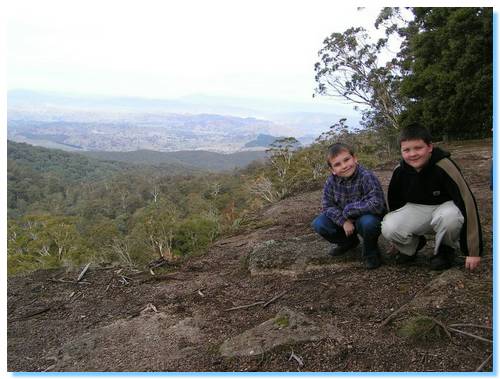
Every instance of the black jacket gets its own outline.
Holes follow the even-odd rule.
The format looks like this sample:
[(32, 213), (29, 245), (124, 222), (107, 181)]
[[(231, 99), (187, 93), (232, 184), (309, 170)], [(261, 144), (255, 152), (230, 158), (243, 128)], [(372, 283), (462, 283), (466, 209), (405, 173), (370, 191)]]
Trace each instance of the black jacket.
[(432, 205), (438, 205), (450, 200), (460, 209), (464, 218), (464, 224), (461, 230), (460, 240), (461, 250), (468, 256), (481, 256), (483, 251), (482, 234), (476, 201), (459, 168), (450, 158), (450, 154), (442, 149), (434, 147), (429, 163), (419, 172), (402, 160), (393, 172), (388, 191), (388, 205), (391, 212), (409, 203)]

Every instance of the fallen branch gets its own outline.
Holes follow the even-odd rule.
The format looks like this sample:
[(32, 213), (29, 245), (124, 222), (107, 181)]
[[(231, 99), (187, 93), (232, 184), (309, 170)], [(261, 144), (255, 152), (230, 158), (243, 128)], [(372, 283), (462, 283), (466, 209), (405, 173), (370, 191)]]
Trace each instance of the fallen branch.
[(91, 264), (91, 262), (89, 262), (84, 268), (80, 274), (77, 279), (77, 282), (81, 282), (80, 281), (83, 277), (87, 271)]
[(471, 333), (466, 332), (450, 327), (448, 327), (448, 330), (453, 331), (460, 334), (466, 335), (468, 336), (482, 341), (485, 342), (493, 343), (493, 341), (476, 335)]
[(114, 278), (114, 274), (113, 274), (108, 282), (106, 287), (105, 292), (107, 292), (111, 285)]
[(168, 263), (168, 262), (162, 255), (162, 257), (149, 263), (148, 266), (149, 269), (160, 267)]
[(27, 319), (32, 317), (46, 312), (50, 310), (52, 308), (50, 307), (45, 307), (45, 308), (29, 313), (23, 316), (17, 317), (18, 318), (13, 318), (12, 321)]
[(81, 284), (91, 284), (90, 282), (84, 281), (79, 281), (81, 282), (70, 280), (59, 279), (53, 278), (49, 278), (48, 281), (64, 283)]
[(450, 324), (449, 327), (473, 327), (477, 328), (488, 329), (493, 330), (493, 328), (488, 326), (473, 324), (462, 324), (458, 323), (456, 324)]
[(449, 331), (447, 326), (440, 321), (432, 317), (428, 316), (425, 316), (434, 322), (436, 324), (440, 326), (447, 335), (451, 341), (451, 333)]
[(408, 302), (403, 305), (392, 313), (380, 324), (380, 328), (384, 327), (385, 326), (390, 322), (398, 315), (410, 305), (414, 299), (415, 299), (421, 294), (431, 285), (432, 281), (427, 284), (419, 291), (418, 291), (412, 299)]
[(270, 304), (280, 298), (284, 295), (286, 294), (287, 290), (286, 290), (281, 293), (275, 296), (263, 305), (263, 308), (267, 307)]
[(486, 365), (492, 357), (493, 355), (493, 353), (491, 353), (481, 364), (475, 371), (478, 372), (482, 370)]
[(266, 303), (263, 301), (260, 301), (250, 304), (239, 306), (226, 309), (223, 311), (231, 311), (241, 309), (248, 308), (259, 305), (264, 304)]
[(73, 295), (75, 296), (70, 297), (70, 301), (68, 302), (72, 303), (73, 302), (78, 298), (82, 296), (83, 296), (83, 292), (78, 292), (80, 293)]
[(390, 322), (399, 314), (408, 307), (411, 302), (410, 300), (410, 302), (406, 303), (402, 306), (389, 315), (381, 324), (380, 326), (381, 328), (385, 326)]

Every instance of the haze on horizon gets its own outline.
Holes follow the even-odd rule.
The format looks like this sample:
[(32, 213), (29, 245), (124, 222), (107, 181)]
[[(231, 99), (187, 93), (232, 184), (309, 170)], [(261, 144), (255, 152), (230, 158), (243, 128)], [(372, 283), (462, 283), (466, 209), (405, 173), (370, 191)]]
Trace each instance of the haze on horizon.
[(341, 32), (349, 27), (358, 25), (374, 30), (373, 23), (381, 7), (371, 8), (341, 7), (330, 1), (316, 0), (306, 2), (266, 1), (239, 2), (216, 0), (208, 2), (193, 0), (163, 2), (151, 0), (138, 1), (96, 0), (69, 2), (62, 0), (48, 0), (42, 1), (19, 0), (8, 4), (7, 15), (7, 90), (20, 89), (78, 94), (154, 98), (177, 98), (199, 94), (210, 96), (263, 99), (305, 103), (330, 104), (352, 111), (352, 106), (332, 98), (312, 98), (314, 87), (314, 64), (325, 37), (334, 32)]

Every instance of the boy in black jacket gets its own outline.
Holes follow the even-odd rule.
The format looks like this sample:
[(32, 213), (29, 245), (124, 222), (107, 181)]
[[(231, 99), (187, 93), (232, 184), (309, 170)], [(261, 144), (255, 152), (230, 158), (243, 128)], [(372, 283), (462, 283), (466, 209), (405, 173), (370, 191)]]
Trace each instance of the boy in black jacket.
[(431, 259), (431, 269), (441, 270), (451, 267), (454, 259), (455, 250), (460, 248), (466, 256), (465, 267), (472, 270), (479, 266), (483, 248), (481, 228), (475, 199), (456, 164), (449, 158), (451, 154), (432, 145), (430, 133), (426, 128), (418, 125), (412, 125), (402, 130), (400, 137), (400, 146), (403, 159), (393, 172), (388, 191), (388, 204), (390, 212), (384, 217), (382, 224), (382, 235), (400, 251), (395, 259), (401, 263), (413, 261), (417, 253), (426, 243), (424, 234), (434, 232), (436, 236), (434, 255)]

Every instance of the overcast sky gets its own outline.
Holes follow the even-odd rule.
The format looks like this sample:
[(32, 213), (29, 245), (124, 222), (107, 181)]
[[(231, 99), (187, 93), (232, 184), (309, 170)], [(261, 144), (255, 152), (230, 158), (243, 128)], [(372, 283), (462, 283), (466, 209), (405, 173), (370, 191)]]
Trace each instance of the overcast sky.
[(169, 98), (197, 94), (266, 98), (286, 100), (310, 100), (314, 87), (314, 64), (325, 37), (334, 32), (342, 32), (348, 27), (360, 25), (371, 27), (380, 8), (366, 8), (360, 11), (353, 7), (342, 7), (337, 1), (281, 1), (177, 0), (159, 1), (87, 0), (83, 1), (51, 0), (35, 1), (18, 0), (9, 2), (7, 17), (7, 89), (26, 89), (60, 91), (78, 93)]

